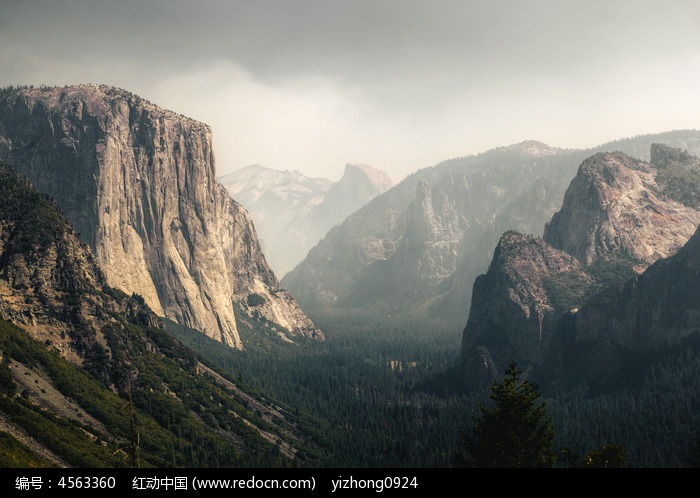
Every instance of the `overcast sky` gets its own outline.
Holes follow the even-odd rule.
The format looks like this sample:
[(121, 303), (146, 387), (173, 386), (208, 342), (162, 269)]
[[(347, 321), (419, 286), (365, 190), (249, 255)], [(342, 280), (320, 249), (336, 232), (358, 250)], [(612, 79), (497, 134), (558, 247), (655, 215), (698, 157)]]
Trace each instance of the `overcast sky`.
[(216, 1), (152, 0), (0, 0), (0, 85), (103, 83), (125, 88), (157, 104), (212, 125), (218, 175), (255, 163), (277, 169), (297, 169), (307, 175), (338, 179), (346, 163), (367, 163), (386, 171), (396, 180), (415, 170), (444, 160), (534, 138), (559, 147), (593, 146), (617, 138), (674, 129), (700, 128), (700, 3), (696, 0), (512, 0), (508, 1), (434, 0), (277, 0)]

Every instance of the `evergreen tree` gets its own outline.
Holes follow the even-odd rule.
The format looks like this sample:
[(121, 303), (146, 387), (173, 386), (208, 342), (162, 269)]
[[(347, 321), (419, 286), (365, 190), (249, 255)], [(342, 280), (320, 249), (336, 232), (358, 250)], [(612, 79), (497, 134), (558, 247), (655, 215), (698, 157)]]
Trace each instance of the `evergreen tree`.
[(554, 430), (547, 414), (544, 402), (539, 401), (539, 389), (537, 385), (522, 378), (522, 371), (518, 370), (516, 362), (512, 362), (507, 370), (501, 383), (494, 382), (490, 397), (493, 402), (493, 407), (480, 406), (480, 415), (473, 419), (473, 434), (461, 433), (466, 452), (460, 463), (470, 467), (503, 468), (546, 468), (553, 467), (556, 461), (554, 446)]

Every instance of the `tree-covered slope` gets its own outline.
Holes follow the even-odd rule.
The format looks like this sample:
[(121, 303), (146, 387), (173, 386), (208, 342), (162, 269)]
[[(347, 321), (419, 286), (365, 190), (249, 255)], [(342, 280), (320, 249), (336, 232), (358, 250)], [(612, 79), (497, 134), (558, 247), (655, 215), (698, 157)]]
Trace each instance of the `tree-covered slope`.
[(7, 166), (0, 166), (0, 342), (2, 390), (0, 397), (0, 456), (11, 466), (49, 465), (87, 467), (134, 466), (176, 466), (199, 467), (306, 465), (320, 453), (295, 417), (277, 404), (247, 392), (233, 379), (221, 374), (164, 331), (161, 322), (138, 295), (129, 296), (106, 285), (105, 280), (89, 248), (77, 239), (75, 231), (49, 199), (35, 191), (27, 180)]

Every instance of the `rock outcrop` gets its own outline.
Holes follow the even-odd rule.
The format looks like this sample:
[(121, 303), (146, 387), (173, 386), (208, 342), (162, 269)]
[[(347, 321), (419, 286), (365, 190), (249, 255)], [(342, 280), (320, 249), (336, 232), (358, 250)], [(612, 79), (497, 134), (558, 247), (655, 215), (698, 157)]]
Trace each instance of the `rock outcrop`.
[[(293, 297), (281, 288), (261, 252), (254, 228), (245, 209), (232, 199), (215, 178), (211, 130), (206, 125), (158, 107), (126, 91), (104, 86), (78, 86), (61, 88), (7, 89), (0, 94), (0, 159), (24, 173), (40, 191), (53, 198), (95, 254), (110, 286), (139, 294), (156, 313), (193, 328), (233, 347), (242, 347), (234, 309), (283, 327), (285, 335), (321, 338), (322, 334), (298, 307)], [(252, 293), (258, 295), (255, 306), (249, 305)]]
[(49, 200), (34, 190), (28, 181), (13, 169), (0, 163), (0, 316), (21, 327), (35, 339), (51, 346), (72, 363), (82, 364), (86, 357), (94, 356), (98, 350), (109, 350), (105, 334), (105, 329), (118, 327), (117, 314), (147, 326), (159, 327), (159, 321), (155, 314), (137, 298), (114, 299), (102, 273), (89, 247), (78, 240), (75, 230)]
[(695, 233), (675, 255), (657, 261), (642, 274), (631, 279), (620, 290), (611, 290), (593, 297), (576, 313), (563, 320), (558, 329), (557, 366), (563, 375), (604, 383), (621, 372), (623, 361), (634, 366), (647, 355), (682, 344), (683, 340), (700, 333), (700, 227)]
[[(665, 185), (658, 181), (660, 170), (652, 164), (633, 158), (621, 153), (599, 153), (584, 161), (566, 193), (561, 210), (555, 214), (545, 228), (544, 239), (552, 246), (575, 256), (585, 265), (589, 265), (601, 258), (617, 258), (628, 259), (637, 263), (636, 268), (639, 272), (660, 258), (665, 258), (675, 253), (694, 232), (700, 220), (700, 212), (696, 206), (686, 205), (665, 195)], [(651, 155), (658, 160), (660, 146), (653, 146)]]
[[(643, 340), (644, 331), (660, 321), (652, 313), (666, 314), (674, 305), (663, 296), (673, 294), (680, 304), (685, 301), (668, 287), (655, 297), (648, 291), (645, 297), (633, 297), (634, 289), (652, 287), (645, 284), (664, 262), (688, 242), (700, 223), (700, 209), (690, 192), (678, 189), (700, 175), (700, 161), (685, 152), (655, 143), (651, 148), (652, 163), (632, 158), (620, 152), (595, 154), (583, 162), (565, 194), (562, 206), (545, 228), (543, 241), (508, 232), (501, 239), (488, 272), (475, 281), (471, 310), (463, 338), (462, 363), (467, 383), (490, 378), (484, 366), (501, 370), (510, 360), (518, 361), (521, 365), (565, 369), (562, 365), (587, 364), (603, 364), (612, 357), (609, 346), (618, 352), (627, 348), (633, 350), (656, 341), (657, 345), (686, 332), (649, 332)], [(692, 253), (693, 245), (682, 250), (682, 254)], [(653, 263), (653, 268), (640, 276)]]
[(477, 278), (475, 282), (470, 314), (463, 338), (462, 353), (465, 375), (470, 379), (494, 379), (508, 363), (514, 360), (523, 365), (538, 363), (548, 354), (554, 326), (563, 314), (583, 304), (587, 291), (595, 283), (595, 279), (588, 274), (576, 258), (552, 247), (542, 240), (511, 231), (504, 234), (494, 252), (493, 259), (487, 273)]

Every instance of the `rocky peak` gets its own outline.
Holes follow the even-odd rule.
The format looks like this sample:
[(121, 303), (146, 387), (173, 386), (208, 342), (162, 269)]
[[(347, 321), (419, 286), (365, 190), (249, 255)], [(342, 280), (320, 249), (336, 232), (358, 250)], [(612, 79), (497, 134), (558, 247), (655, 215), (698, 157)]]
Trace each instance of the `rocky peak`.
[[(241, 347), (234, 305), (251, 317), (258, 316), (281, 327), (289, 338), (296, 335), (323, 336), (285, 291), (281, 290), (261, 251), (256, 234), (247, 212), (216, 182), (211, 131), (206, 125), (161, 108), (133, 94), (111, 87), (88, 85), (62, 88), (14, 89), (0, 91), (0, 158), (25, 173), (36, 187), (53, 198), (93, 250), (110, 286), (140, 294), (155, 312), (203, 332), (231, 346)], [(259, 295), (267, 305), (250, 306), (249, 295)]]
[[(628, 260), (639, 272), (658, 259), (667, 257), (676, 252), (691, 236), (700, 220), (700, 211), (666, 195), (663, 186), (657, 182), (658, 176), (657, 167), (619, 152), (596, 154), (583, 162), (565, 194), (562, 206), (545, 228), (544, 239), (554, 247), (573, 255), (585, 265), (589, 265), (600, 259), (611, 260)], [(654, 153), (658, 161), (663, 156), (661, 147), (656, 147)]]
[[(582, 304), (588, 288), (595, 282), (577, 259), (548, 245), (544, 240), (510, 231), (503, 234), (495, 250), (491, 264), (486, 274), (479, 277), (475, 280), (471, 309), (462, 344), (462, 350), (466, 378), (470, 380), (487, 378), (498, 373), (510, 361), (515, 360), (525, 365), (540, 361), (548, 351), (553, 324), (566, 312)], [(488, 375), (481, 371), (487, 364), (496, 369)], [(490, 359), (484, 362), (485, 355)]]
[(324, 197), (323, 201), (314, 210), (312, 216), (320, 225), (325, 227), (324, 233), (335, 224), (341, 221), (372, 199), (383, 192), (391, 186), (392, 182), (386, 174), (370, 166), (364, 165), (346, 164), (343, 176), (337, 183), (333, 184)]
[(555, 155), (561, 151), (542, 142), (534, 140), (527, 140), (510, 146), (511, 150), (517, 151), (527, 156), (534, 157)]
[[(658, 146), (653, 148), (652, 155), (662, 168), (619, 152), (595, 154), (582, 162), (564, 197), (561, 208), (545, 227), (543, 241), (507, 231), (500, 240), (487, 273), (477, 278), (474, 284), (471, 310), (464, 334), (462, 352), (466, 378), (470, 381), (488, 378), (483, 368), (515, 359), (525, 365), (542, 365), (550, 363), (552, 353), (566, 357), (560, 364), (582, 364), (575, 357), (589, 350), (569, 347), (574, 343), (585, 343), (606, 353), (598, 355), (598, 369), (613, 353), (608, 347), (615, 342), (616, 354), (625, 342), (641, 340), (642, 322), (654, 323), (658, 319), (641, 310), (660, 309), (653, 300), (666, 299), (650, 290), (643, 297), (624, 297), (641, 284), (673, 254), (693, 251), (694, 241), (687, 242), (700, 224), (700, 212), (680, 195), (669, 195), (669, 187), (682, 178), (692, 178), (699, 163), (695, 158), (670, 148)], [(621, 319), (629, 310), (629, 302), (636, 302), (626, 324)], [(641, 274), (652, 264), (651, 268), (635, 281), (633, 270)], [(673, 299), (683, 301), (680, 295)]]
[(346, 164), (343, 176), (339, 182), (341, 184), (345, 182), (355, 185), (359, 185), (367, 181), (374, 190), (374, 196), (387, 190), (392, 187), (394, 183), (386, 173), (369, 165), (363, 164), (351, 164)]

